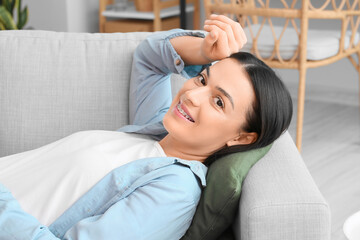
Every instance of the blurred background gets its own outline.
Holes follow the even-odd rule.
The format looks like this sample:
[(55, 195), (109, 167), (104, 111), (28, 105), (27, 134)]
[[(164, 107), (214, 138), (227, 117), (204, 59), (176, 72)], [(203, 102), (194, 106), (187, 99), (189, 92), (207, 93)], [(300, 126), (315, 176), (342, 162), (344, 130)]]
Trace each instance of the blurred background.
[[(332, 213), (332, 240), (345, 240), (346, 238), (342, 230), (343, 224), (347, 217), (360, 210), (360, 146), (359, 75), (348, 59), (345, 58), (329, 65), (308, 70), (306, 77), (306, 89), (304, 122), (302, 156), (320, 190), (330, 205)], [(100, 31), (99, 6), (99, 0), (23, 0), (22, 5), (28, 7), (28, 20), (24, 29), (47, 30), (65, 32), (81, 32), (96, 33)], [(281, 69), (276, 70), (290, 90), (294, 101), (294, 117), (289, 132), (295, 140), (296, 133), (296, 109), (299, 75), (297, 70)], [(341, 23), (317, 20), (310, 23), (313, 29), (324, 29), (341, 31)], [(205, 17), (204, 0), (199, 0), (199, 28), (202, 28)], [(186, 29), (194, 29), (193, 18), (193, 11), (186, 14)], [(121, 5), (124, 1), (115, 1), (121, 12)], [(281, 5), (280, 1), (273, 1), (275, 5)], [(130, 0), (125, 3), (134, 5), (134, 2)], [(111, 9), (107, 6), (107, 10), (117, 10), (116, 7)], [(144, 3), (151, 0), (143, 0)]]
[[(47, 30), (67, 32), (88, 32), (92, 33), (99, 32), (99, 0), (65, 0), (61, 1), (53, 0), (23, 0), (23, 5), (27, 5), (29, 9), (29, 14), (27, 26), (39, 30)], [(307, 75), (307, 86), (315, 86), (313, 87), (307, 87), (307, 97), (311, 97), (309, 93), (315, 88), (325, 88), (329, 90), (322, 95), (316, 96), (316, 98), (325, 98), (324, 101), (334, 101), (352, 105), (358, 105), (358, 87), (359, 77), (347, 59), (344, 59), (327, 66), (310, 70)], [(298, 73), (293, 70), (278, 70), (279, 74), (289, 83), (297, 85), (298, 79)], [(320, 29), (329, 29), (340, 30), (339, 23), (330, 24), (319, 21), (315, 26)], [(202, 27), (205, 19), (205, 14), (203, 0), (199, 0), (200, 4), (200, 27)], [(193, 29), (192, 13), (187, 13), (187, 29)], [(118, 0), (114, 2), (122, 2)]]

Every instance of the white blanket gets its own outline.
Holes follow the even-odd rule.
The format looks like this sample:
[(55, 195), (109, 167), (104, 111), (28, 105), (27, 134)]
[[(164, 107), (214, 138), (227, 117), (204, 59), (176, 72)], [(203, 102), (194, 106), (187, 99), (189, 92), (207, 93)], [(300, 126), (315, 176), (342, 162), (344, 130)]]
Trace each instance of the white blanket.
[(20, 203), (24, 210), (36, 217), (42, 224), (49, 225), (77, 200), (110, 171), (120, 166), (135, 160), (148, 157), (162, 157), (166, 156), (159, 143), (143, 135), (109, 131), (86, 131), (79, 132), (40, 148), (22, 153), (0, 158), (0, 182), (10, 189), (14, 196)]

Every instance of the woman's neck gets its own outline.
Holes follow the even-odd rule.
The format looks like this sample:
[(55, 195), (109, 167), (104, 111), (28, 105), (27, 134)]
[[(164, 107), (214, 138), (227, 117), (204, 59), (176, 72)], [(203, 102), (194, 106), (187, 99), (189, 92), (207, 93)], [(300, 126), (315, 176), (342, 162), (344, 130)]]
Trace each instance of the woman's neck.
[(194, 160), (202, 162), (207, 158), (207, 155), (202, 155), (197, 153), (197, 151), (194, 151), (194, 148), (176, 140), (176, 139), (172, 138), (168, 133), (163, 139), (159, 141), (160, 146), (161, 146), (165, 153), (167, 157), (175, 157), (186, 160)]

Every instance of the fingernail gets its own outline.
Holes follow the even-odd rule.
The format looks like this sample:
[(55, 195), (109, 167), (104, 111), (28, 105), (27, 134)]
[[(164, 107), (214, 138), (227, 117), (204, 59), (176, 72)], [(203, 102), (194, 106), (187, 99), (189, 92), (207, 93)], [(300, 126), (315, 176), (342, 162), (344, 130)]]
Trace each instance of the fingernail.
[(210, 32), (210, 35), (213, 39), (215, 36), (213, 32)]
[(218, 15), (214, 13), (210, 15), (213, 17), (216, 17)]

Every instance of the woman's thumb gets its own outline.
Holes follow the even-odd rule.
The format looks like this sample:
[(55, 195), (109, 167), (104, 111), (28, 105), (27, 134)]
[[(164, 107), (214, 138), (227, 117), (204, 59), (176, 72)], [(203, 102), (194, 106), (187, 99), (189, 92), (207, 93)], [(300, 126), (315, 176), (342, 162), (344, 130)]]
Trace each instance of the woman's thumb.
[(216, 34), (214, 31), (212, 31), (209, 33), (210, 37), (208, 39), (208, 43), (212, 44), (216, 42), (217, 39)]

